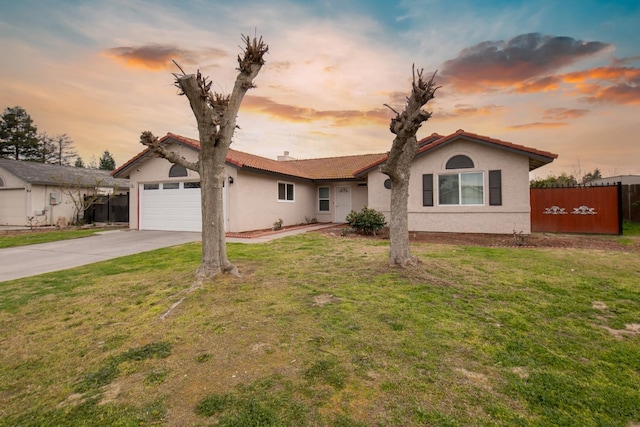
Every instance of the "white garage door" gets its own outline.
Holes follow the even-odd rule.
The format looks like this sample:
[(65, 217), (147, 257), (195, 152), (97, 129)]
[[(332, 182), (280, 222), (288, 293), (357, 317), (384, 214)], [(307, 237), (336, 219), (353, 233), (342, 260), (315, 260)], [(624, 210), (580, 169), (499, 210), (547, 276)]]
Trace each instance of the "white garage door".
[(25, 189), (4, 189), (0, 190), (0, 225), (14, 225), (23, 226), (27, 224), (27, 199)]
[(186, 182), (168, 182), (155, 184), (140, 184), (139, 194), (140, 198), (140, 229), (145, 230), (188, 231), (201, 231), (200, 183)]

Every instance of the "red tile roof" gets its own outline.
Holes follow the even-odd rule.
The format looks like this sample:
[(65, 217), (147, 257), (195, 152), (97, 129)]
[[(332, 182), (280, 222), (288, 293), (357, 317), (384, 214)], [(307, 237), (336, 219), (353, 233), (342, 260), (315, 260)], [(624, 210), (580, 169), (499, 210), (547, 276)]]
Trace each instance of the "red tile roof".
[[(230, 149), (227, 155), (226, 162), (237, 167), (314, 180), (354, 179), (354, 172), (370, 164), (386, 157), (386, 153), (346, 156), (315, 159), (278, 161), (247, 153)], [(199, 141), (174, 134), (169, 133), (160, 139), (161, 145), (170, 142), (175, 142), (196, 150), (200, 149)], [(147, 148), (114, 171), (113, 176), (124, 175), (129, 169), (151, 153), (151, 149)]]
[[(488, 137), (472, 133), (460, 129), (454, 133), (444, 137), (435, 133), (430, 136), (418, 141), (419, 149), (417, 156), (422, 155), (432, 150), (459, 139), (465, 139), (484, 144), (494, 146), (521, 154), (529, 157), (529, 169), (530, 171), (549, 163), (559, 156), (553, 153)], [(361, 175), (370, 171), (386, 161), (386, 157), (355, 172), (356, 176)]]
[[(226, 162), (237, 167), (314, 180), (337, 180), (352, 179), (365, 174), (386, 161), (387, 153), (370, 154), (312, 159), (278, 161), (247, 153), (230, 149), (227, 156)], [(419, 141), (419, 147), (418, 156), (459, 139), (464, 139), (479, 143), (493, 146), (518, 153), (529, 157), (529, 169), (532, 170), (549, 163), (559, 156), (556, 154), (464, 131), (460, 129), (454, 133), (447, 136), (442, 136), (435, 133)], [(198, 151), (201, 147), (197, 140), (170, 133), (160, 139), (161, 144), (175, 142)], [(151, 154), (151, 149), (147, 148), (114, 171), (111, 175), (118, 176), (125, 176), (127, 170), (147, 156)]]

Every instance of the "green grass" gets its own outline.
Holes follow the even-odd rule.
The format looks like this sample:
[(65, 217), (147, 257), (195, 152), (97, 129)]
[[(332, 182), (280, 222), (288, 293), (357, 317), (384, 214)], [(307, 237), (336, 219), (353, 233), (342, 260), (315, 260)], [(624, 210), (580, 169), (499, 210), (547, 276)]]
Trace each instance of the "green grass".
[(640, 236), (640, 223), (627, 221), (628, 220), (624, 220), (623, 223), (623, 235), (628, 236)]
[(30, 245), (79, 238), (89, 236), (105, 230), (100, 228), (92, 228), (88, 229), (71, 230), (53, 231), (41, 231), (10, 235), (4, 235), (0, 234), (0, 249), (14, 247)]
[[(379, 240), (332, 238), (311, 233), (257, 245), (229, 244), (229, 254), (244, 276), (240, 278), (223, 277), (186, 294), (199, 261), (200, 245), (192, 244), (0, 284), (0, 425), (41, 426), (129, 425), (302, 426), (426, 426), (629, 426), (640, 422), (640, 337), (636, 334), (640, 318), (640, 254), (604, 251), (474, 247), (415, 244), (412, 252), (422, 261), (419, 267), (404, 271), (387, 267), (388, 246)], [(162, 321), (158, 317), (183, 296), (185, 300)]]

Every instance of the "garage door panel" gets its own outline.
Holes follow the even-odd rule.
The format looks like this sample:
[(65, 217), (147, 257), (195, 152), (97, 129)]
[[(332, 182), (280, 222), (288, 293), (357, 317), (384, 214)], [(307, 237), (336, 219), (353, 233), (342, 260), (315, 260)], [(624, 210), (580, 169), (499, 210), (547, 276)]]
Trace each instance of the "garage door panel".
[(201, 231), (200, 189), (184, 189), (184, 183), (180, 183), (179, 189), (163, 189), (161, 184), (159, 189), (144, 189), (144, 185), (140, 185), (140, 228), (148, 230), (181, 231)]
[(27, 200), (25, 192), (25, 189), (4, 189), (0, 191), (0, 225), (13, 225), (24, 226), (27, 222)]

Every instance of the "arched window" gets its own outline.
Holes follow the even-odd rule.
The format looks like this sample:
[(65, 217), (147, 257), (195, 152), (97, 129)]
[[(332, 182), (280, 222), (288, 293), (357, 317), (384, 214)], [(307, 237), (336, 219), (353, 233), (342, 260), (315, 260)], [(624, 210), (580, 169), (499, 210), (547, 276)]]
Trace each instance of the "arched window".
[(457, 169), (470, 168), (474, 168), (474, 164), (472, 160), (468, 157), (464, 155), (456, 155), (449, 159), (446, 165), (446, 169)]
[(187, 174), (187, 169), (181, 165), (175, 164), (170, 168), (169, 175), (169, 177), (185, 177), (189, 174)]

